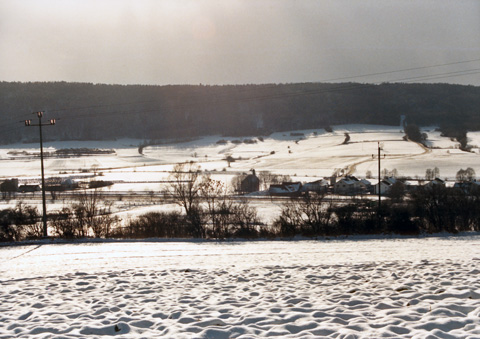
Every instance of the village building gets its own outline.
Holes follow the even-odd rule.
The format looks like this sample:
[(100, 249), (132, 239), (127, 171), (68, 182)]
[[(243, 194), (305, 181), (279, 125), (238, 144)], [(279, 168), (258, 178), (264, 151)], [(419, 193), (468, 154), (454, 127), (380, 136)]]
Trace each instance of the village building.
[(334, 191), (336, 194), (349, 195), (359, 194), (363, 194), (367, 192), (367, 183), (370, 183), (366, 180), (360, 180), (353, 176), (346, 176), (337, 181), (334, 185)]
[(425, 183), (425, 187), (431, 187), (436, 186), (445, 187), (445, 181), (439, 178), (435, 178), (435, 179), (431, 181), (426, 184)]
[(18, 190), (18, 179), (14, 178), (15, 179), (8, 179), (4, 181), (0, 184), (0, 191), (2, 194), (2, 198), (4, 199), (8, 196), (14, 196)]
[(47, 191), (58, 191), (73, 190), (79, 187), (78, 182), (77, 182), (70, 178), (50, 178), (46, 180), (45, 189)]
[(394, 177), (388, 177), (381, 180), (379, 184), (378, 182), (374, 187), (373, 193), (375, 194), (379, 194), (379, 186), (380, 188), (380, 194), (387, 194), (389, 193), (391, 188), (395, 183), (400, 182)]
[(271, 184), (268, 191), (270, 195), (275, 196), (297, 196), (301, 195), (302, 189), (302, 183), (300, 182), (284, 182), (281, 184)]
[(316, 181), (306, 183), (302, 185), (301, 191), (304, 192), (327, 193), (330, 184), (329, 180), (321, 179)]
[(456, 182), (453, 187), (457, 189), (461, 189), (463, 191), (468, 194), (480, 188), (480, 182), (475, 180), (470, 181)]
[(19, 192), (24, 193), (30, 192), (31, 193), (38, 191), (42, 190), (41, 189), (40, 185), (30, 184), (24, 184), (26, 185), (21, 185), (18, 189)]
[(252, 169), (252, 174), (247, 175), (241, 182), (241, 192), (246, 193), (250, 193), (259, 191), (260, 183), (260, 181), (258, 177), (257, 177), (254, 169)]
[(17, 192), (18, 190), (19, 185), (18, 184), (18, 179), (14, 178), (12, 179), (8, 179), (4, 181), (0, 184), (0, 190), (3, 192)]

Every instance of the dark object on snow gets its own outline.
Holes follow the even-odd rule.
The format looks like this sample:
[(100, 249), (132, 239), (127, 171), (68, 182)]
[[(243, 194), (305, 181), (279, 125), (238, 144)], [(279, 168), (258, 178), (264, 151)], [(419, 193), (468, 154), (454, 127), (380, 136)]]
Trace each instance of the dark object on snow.
[(255, 192), (259, 190), (260, 181), (258, 177), (257, 177), (254, 169), (252, 169), (252, 174), (247, 175), (242, 181), (241, 184), (241, 191), (244, 193), (248, 193)]

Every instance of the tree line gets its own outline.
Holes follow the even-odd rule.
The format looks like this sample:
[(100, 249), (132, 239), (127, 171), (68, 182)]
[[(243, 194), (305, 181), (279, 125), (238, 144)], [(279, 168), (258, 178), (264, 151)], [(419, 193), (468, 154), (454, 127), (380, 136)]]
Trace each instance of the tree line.
[(406, 116), (408, 124), (427, 125), (438, 124), (447, 135), (461, 140), (467, 130), (480, 130), (478, 112), (480, 105), (480, 87), (444, 84), (379, 84), (338, 83), (334, 84), (316, 83), (205, 86), (201, 85), (171, 85), (167, 86), (111, 85), (60, 82), (34, 83), (0, 82), (0, 116), (4, 127), (0, 136), (0, 142), (5, 144), (22, 141), (36, 141), (38, 137), (36, 133), (20, 124), (20, 120), (32, 119), (32, 112), (45, 111), (45, 119), (56, 118), (58, 123), (44, 132), (45, 140), (97, 140), (129, 137), (151, 140), (192, 137), (204, 135), (221, 134), (232, 136), (249, 135), (266, 135), (272, 132), (298, 129), (325, 128), (337, 124), (355, 123), (399, 125), (401, 116)]
[[(466, 231), (480, 231), (480, 186), (475, 184), (457, 188), (445, 187), (441, 185), (426, 185), (409, 192), (392, 190), (379, 207), (376, 200), (354, 197), (348, 200), (337, 201), (324, 194), (310, 193), (299, 197), (285, 200), (278, 214), (270, 224), (263, 222), (254, 206), (250, 205), (248, 199), (232, 198), (225, 184), (202, 173), (196, 163), (177, 164), (171, 175), (171, 182), (167, 190), (183, 211), (151, 212), (141, 215), (121, 224), (120, 219), (112, 214), (112, 203), (103, 199), (97, 190), (86, 191), (68, 206), (49, 215), (49, 226), (54, 237), (72, 239), (88, 237), (105, 238), (190, 238), (213, 239), (242, 238), (273, 238), (303, 236), (310, 237), (367, 234), (396, 234), (413, 235), (443, 232), (455, 233)], [(42, 237), (42, 228), (37, 209), (20, 203), (16, 207), (0, 211), (0, 241), (16, 241)], [(460, 175), (466, 183), (471, 173), (462, 169)]]

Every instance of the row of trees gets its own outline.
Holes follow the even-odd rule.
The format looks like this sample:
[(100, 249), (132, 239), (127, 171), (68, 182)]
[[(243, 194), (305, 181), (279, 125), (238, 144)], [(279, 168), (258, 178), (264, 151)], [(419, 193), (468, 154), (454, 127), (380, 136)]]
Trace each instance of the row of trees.
[[(117, 237), (178, 237), (211, 238), (221, 239), (231, 237), (255, 237), (264, 234), (265, 228), (260, 228), (261, 223), (256, 210), (248, 204), (247, 200), (232, 200), (228, 195), (226, 186), (221, 182), (201, 174), (200, 169), (194, 162), (175, 166), (171, 179), (171, 184), (165, 195), (173, 196), (175, 201), (182, 207), (183, 213), (175, 212), (153, 212), (142, 215), (121, 225), (120, 219), (112, 214), (113, 202), (104, 199), (96, 189), (79, 193), (71, 204), (64, 207), (59, 211), (49, 214), (49, 224), (54, 236), (69, 239), (93, 236), (98, 238)], [(0, 221), (0, 241), (16, 241), (27, 238), (37, 238), (42, 236), (37, 208), (26, 207), (21, 204), (14, 209), (5, 210)]]
[(223, 238), (235, 236), (253, 237), (258, 235), (258, 226), (260, 223), (256, 210), (249, 205), (247, 200), (237, 201), (231, 200), (227, 194), (228, 191), (224, 183), (213, 179), (207, 175), (201, 175), (200, 167), (196, 164), (191, 162), (176, 165), (171, 176), (172, 182), (170, 186), (170, 192), (185, 212), (185, 223), (191, 235), (200, 238), (210, 237), (217, 238)]
[[(468, 190), (444, 187), (440, 185), (423, 186), (406, 194), (394, 194), (383, 202), (380, 209), (375, 201), (355, 198), (340, 202), (321, 194), (312, 194), (288, 200), (284, 203), (278, 216), (270, 226), (262, 223), (255, 208), (249, 205), (247, 200), (235, 200), (227, 194), (227, 189), (223, 183), (201, 174), (200, 169), (195, 163), (177, 164), (172, 174), (168, 192), (182, 208), (183, 212), (150, 212), (120, 225), (120, 220), (112, 214), (112, 202), (104, 200), (96, 190), (82, 192), (71, 205), (49, 216), (51, 228), (55, 236), (63, 238), (100, 237), (138, 238), (153, 237), (178, 238), (209, 238), (220, 239), (236, 237), (250, 238), (261, 237), (326, 236), (391, 233), (406, 234), (471, 231), (480, 231), (480, 188), (473, 184)], [(16, 241), (27, 238), (37, 238), (42, 236), (42, 229), (37, 209), (19, 203), (15, 208), (0, 211), (0, 241)]]
[(312, 83), (255, 85), (195, 86), (188, 85), (168, 86), (129, 86), (58, 82), (54, 83), (24, 83), (0, 82), (0, 117), (5, 125), (10, 126), (0, 136), (0, 143), (10, 143), (26, 140), (34, 141), (37, 135), (20, 124), (19, 120), (27, 119), (34, 111), (45, 110), (49, 118), (58, 118), (58, 128), (49, 129), (46, 139), (75, 140), (92, 140), (130, 137), (153, 140), (165, 138), (181, 138), (215, 134), (238, 135), (255, 135), (279, 131), (312, 128), (326, 128), (334, 124), (357, 123), (399, 125), (401, 115), (406, 115), (409, 124), (426, 125), (440, 125), (446, 135), (465, 141), (465, 130), (479, 130), (478, 111), (480, 104), (480, 87), (442, 84), (382, 84), (378, 85), (351, 83), (330, 84)]
[(422, 187), (410, 194), (407, 200), (385, 200), (380, 210), (375, 202), (368, 200), (354, 200), (347, 203), (335, 203), (324, 196), (308, 196), (287, 202), (283, 207), (280, 216), (274, 221), (274, 228), (279, 235), (286, 236), (302, 235), (309, 236), (332, 236), (358, 234), (379, 234), (383, 233), (412, 234), (446, 232), (455, 233), (463, 231), (480, 231), (480, 189), (474, 189), (467, 193), (463, 190), (447, 188), (439, 185), (428, 187)]
[[(120, 219), (112, 214), (112, 202), (103, 199), (97, 190), (85, 191), (76, 195), (76, 199), (69, 206), (65, 206), (59, 211), (49, 214), (49, 224), (54, 236), (62, 238), (69, 239), (93, 236), (98, 238), (103, 237), (110, 237), (113, 230), (119, 225)], [(18, 203), (16, 207), (7, 209), (0, 211), (0, 241), (16, 241), (24, 239), (30, 239), (41, 238), (43, 235), (43, 227), (40, 221), (40, 216), (36, 207), (27, 206), (22, 203)]]

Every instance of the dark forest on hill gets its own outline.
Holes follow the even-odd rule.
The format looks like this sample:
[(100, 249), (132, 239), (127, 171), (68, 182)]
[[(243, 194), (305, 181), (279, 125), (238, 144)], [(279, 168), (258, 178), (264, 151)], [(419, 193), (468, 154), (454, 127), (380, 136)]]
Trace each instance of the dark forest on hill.
[(37, 134), (24, 126), (22, 120), (32, 119), (32, 123), (38, 123), (38, 119), (31, 112), (45, 111), (44, 119), (56, 119), (56, 126), (45, 131), (45, 140), (93, 140), (114, 139), (127, 137), (154, 140), (166, 138), (185, 138), (213, 134), (229, 136), (254, 135), (266, 135), (275, 131), (302, 129), (323, 128), (331, 125), (352, 123), (367, 124), (400, 125), (400, 115), (406, 115), (408, 123), (420, 125), (438, 125), (449, 135), (455, 136), (459, 131), (480, 130), (480, 87), (445, 84), (393, 84), (387, 83), (378, 85), (351, 83), (330, 84), (312, 83), (254, 85), (223, 85), (219, 86), (193, 85), (146, 86), (138, 85), (111, 85), (80, 83), (52, 82), (39, 83), (0, 82), (0, 143), (38, 140)]

